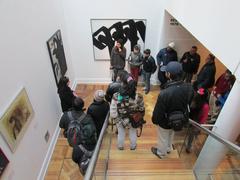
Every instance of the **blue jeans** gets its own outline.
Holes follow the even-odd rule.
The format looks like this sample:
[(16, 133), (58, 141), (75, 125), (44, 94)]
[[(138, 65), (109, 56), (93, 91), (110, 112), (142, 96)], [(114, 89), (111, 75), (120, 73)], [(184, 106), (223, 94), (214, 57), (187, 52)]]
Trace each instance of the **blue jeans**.
[(143, 71), (143, 76), (145, 84), (145, 92), (149, 92), (150, 90), (150, 84), (151, 72), (147, 72)]

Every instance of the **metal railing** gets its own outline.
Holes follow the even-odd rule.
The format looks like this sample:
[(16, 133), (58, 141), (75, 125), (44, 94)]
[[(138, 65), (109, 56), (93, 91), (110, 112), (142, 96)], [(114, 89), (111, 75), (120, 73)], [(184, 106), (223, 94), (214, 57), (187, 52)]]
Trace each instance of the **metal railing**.
[(221, 136), (214, 132), (204, 127), (198, 123), (190, 119), (189, 120), (190, 124), (191, 124), (195, 127), (203, 131), (214, 138), (215, 139), (220, 142), (227, 146), (229, 148), (238, 153), (240, 153), (240, 147), (239, 147), (233, 143), (221, 137)]
[(90, 163), (89, 162), (88, 168), (84, 177), (84, 180), (91, 180), (95, 169), (96, 164), (100, 150), (101, 145), (103, 140), (104, 134), (108, 124), (109, 115), (109, 111), (106, 117), (101, 131), (99, 137), (93, 154), (91, 158)]

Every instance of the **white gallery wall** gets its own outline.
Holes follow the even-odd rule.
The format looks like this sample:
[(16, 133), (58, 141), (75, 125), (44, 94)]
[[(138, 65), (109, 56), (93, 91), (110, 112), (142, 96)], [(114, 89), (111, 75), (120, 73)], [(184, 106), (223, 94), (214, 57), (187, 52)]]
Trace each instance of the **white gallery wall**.
[[(22, 87), (25, 87), (34, 111), (34, 116), (15, 152), (13, 154), (2, 136), (0, 136), (0, 147), (6, 155), (10, 162), (2, 176), (1, 179), (12, 180), (33, 180), (37, 179), (43, 163), (48, 154), (49, 147), (56, 137), (58, 130), (58, 121), (61, 114), (60, 102), (57, 93), (57, 89), (50, 60), (46, 44), (46, 42), (58, 29), (62, 29), (63, 42), (68, 63), (68, 74), (72, 80), (74, 75), (69, 64), (69, 56), (67, 48), (66, 35), (63, 26), (63, 11), (61, 1), (53, 0), (26, 0), (22, 1), (10, 0), (0, 0), (0, 22), (1, 26), (0, 31), (0, 63), (1, 61), (0, 70), (1, 83), (0, 98), (0, 115), (2, 116), (5, 111)], [(50, 137), (49, 141), (45, 143), (44, 136), (47, 131), (49, 131)]]
[(237, 19), (240, 15), (239, 7), (240, 5), (240, 1), (236, 0), (229, 1), (227, 0), (220, 0), (222, 1), (214, 0), (210, 1), (204, 0), (200, 1), (184, 0), (181, 1), (177, 0), (169, 0), (166, 5), (166, 8), (169, 13), (181, 22), (182, 25), (187, 29), (218, 58), (219, 58), (224, 65), (232, 71), (232, 72), (236, 71), (235, 75), (239, 78), (240, 76), (240, 69), (236, 70), (236, 68), (240, 62), (239, 48), (240, 36), (239, 37), (240, 27)]
[(75, 76), (78, 82), (110, 82), (110, 70), (109, 72), (110, 62), (108, 61), (94, 61), (92, 35), (91, 28), (90, 19), (147, 19), (146, 31), (146, 35), (145, 48), (150, 48), (152, 51), (152, 55), (155, 57), (159, 49), (161, 26), (162, 28), (165, 3), (165, 0), (152, 0), (151, 2), (143, 0), (131, 0), (133, 1), (123, 0), (120, 2), (109, 0), (97, 1), (99, 0), (89, 0), (85, 2), (77, 0), (68, 1), (68, 0), (64, 0), (64, 11), (66, 26), (68, 34), (72, 63), (74, 67)]

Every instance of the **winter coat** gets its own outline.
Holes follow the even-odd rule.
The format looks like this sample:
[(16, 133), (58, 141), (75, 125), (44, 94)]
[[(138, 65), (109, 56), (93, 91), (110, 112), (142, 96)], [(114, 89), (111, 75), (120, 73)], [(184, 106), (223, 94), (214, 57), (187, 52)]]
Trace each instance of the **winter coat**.
[(168, 52), (167, 48), (163, 48), (165, 49), (161, 49), (157, 55), (157, 62), (159, 66), (164, 66), (162, 65), (166, 66), (169, 62), (174, 61), (178, 61), (177, 54), (177, 52), (173, 49), (169, 51)]
[(132, 51), (129, 56), (128, 59), (129, 63), (131, 68), (138, 67), (140, 67), (142, 63), (142, 56), (143, 56), (141, 52), (140, 51), (140, 47), (139, 45), (135, 45), (139, 48), (139, 53), (136, 54)]
[[(191, 56), (190, 52), (185, 52), (181, 59), (180, 60), (181, 64), (182, 62), (183, 71), (190, 74), (196, 74), (198, 70), (200, 62), (200, 55), (197, 53), (196, 53), (192, 55)], [(184, 62), (184, 60), (187, 60), (187, 62)]]
[(75, 97), (72, 90), (71, 91), (70, 87), (67, 86), (63, 88), (58, 90), (60, 101), (61, 99), (61, 104), (62, 110), (63, 112), (67, 111), (72, 108), (72, 103), (75, 98)]
[(155, 125), (156, 124), (165, 129), (171, 129), (171, 128), (168, 124), (168, 122), (167, 115), (174, 111), (182, 111), (183, 113), (187, 112), (188, 108), (187, 107), (189, 103), (190, 105), (193, 95), (193, 90), (191, 84), (187, 83), (183, 83), (182, 81), (173, 81), (166, 84), (165, 89), (161, 90), (160, 94), (159, 94), (153, 113), (152, 117), (152, 121)]
[(126, 49), (127, 48), (123, 47), (121, 52), (120, 53), (118, 49), (115, 45), (115, 48), (114, 46), (111, 53), (111, 57), (110, 61), (111, 65), (114, 69), (123, 70), (125, 66), (126, 50)]
[(198, 75), (197, 74), (197, 79), (194, 83), (193, 86), (196, 91), (197, 89), (202, 88), (207, 89), (213, 87), (215, 80), (216, 69), (215, 64), (214, 62), (210, 63), (206, 63), (201, 69)]
[(99, 137), (101, 130), (105, 120), (106, 116), (109, 111), (109, 104), (105, 101), (103, 101), (99, 102), (94, 100), (94, 102), (88, 107), (87, 114), (91, 115), (95, 124), (97, 132), (97, 137)]
[(105, 99), (109, 102), (111, 102), (113, 94), (117, 92), (119, 92), (121, 85), (121, 83), (119, 82), (114, 82), (110, 83), (106, 91)]
[(143, 70), (148, 73), (153, 73), (155, 70), (156, 64), (154, 58), (151, 56), (150, 55), (147, 59), (143, 58)]

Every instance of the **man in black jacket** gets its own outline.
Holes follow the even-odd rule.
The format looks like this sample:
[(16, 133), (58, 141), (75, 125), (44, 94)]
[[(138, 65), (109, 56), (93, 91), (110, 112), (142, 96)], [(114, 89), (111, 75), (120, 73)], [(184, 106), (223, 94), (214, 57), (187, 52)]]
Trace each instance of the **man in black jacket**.
[(148, 94), (150, 90), (150, 81), (151, 75), (155, 72), (156, 68), (157, 67), (154, 59), (150, 54), (151, 54), (151, 50), (150, 49), (146, 49), (145, 51), (144, 49), (143, 62), (143, 74), (145, 85), (144, 91), (145, 89), (145, 94)]
[(197, 76), (197, 80), (193, 83), (194, 90), (196, 90), (202, 88), (207, 89), (213, 87), (213, 86), (215, 82), (216, 67), (215, 64), (215, 56), (213, 54), (209, 54), (207, 58), (206, 57), (206, 62), (204, 66), (201, 69)]
[(97, 90), (94, 95), (94, 100), (90, 106), (88, 107), (87, 114), (90, 114), (92, 117), (96, 127), (97, 133), (97, 137), (99, 137), (101, 130), (105, 120), (107, 114), (109, 110), (109, 105), (104, 99), (105, 94), (103, 90)]
[(165, 72), (161, 71), (161, 67), (164, 66), (165, 66), (170, 62), (174, 61), (178, 61), (177, 52), (174, 50), (175, 44), (176, 43), (173, 42), (169, 43), (167, 47), (160, 50), (158, 54), (157, 55), (157, 63), (159, 67), (158, 74), (158, 78), (160, 82), (161, 83), (160, 88), (163, 88), (164, 85), (167, 81), (167, 79), (165, 75)]
[(189, 82), (190, 83), (192, 79), (194, 73), (195, 74), (196, 74), (198, 70), (200, 62), (200, 56), (197, 52), (197, 48), (196, 46), (192, 46), (191, 50), (187, 52), (185, 52), (180, 60), (181, 64), (182, 62), (183, 72), (183, 81)]
[(188, 111), (188, 103), (189, 105), (193, 95), (193, 91), (192, 87), (190, 83), (185, 83), (181, 80), (182, 72), (182, 65), (178, 62), (169, 62), (167, 66), (163, 67), (162, 70), (165, 71), (166, 76), (169, 80), (159, 95), (153, 112), (152, 118), (152, 122), (158, 126), (158, 147), (152, 147), (151, 149), (152, 153), (159, 157), (159, 158), (163, 158), (166, 154), (171, 152), (172, 148), (172, 143), (174, 135), (174, 131), (169, 124), (168, 115), (173, 112), (179, 111), (184, 113)]

